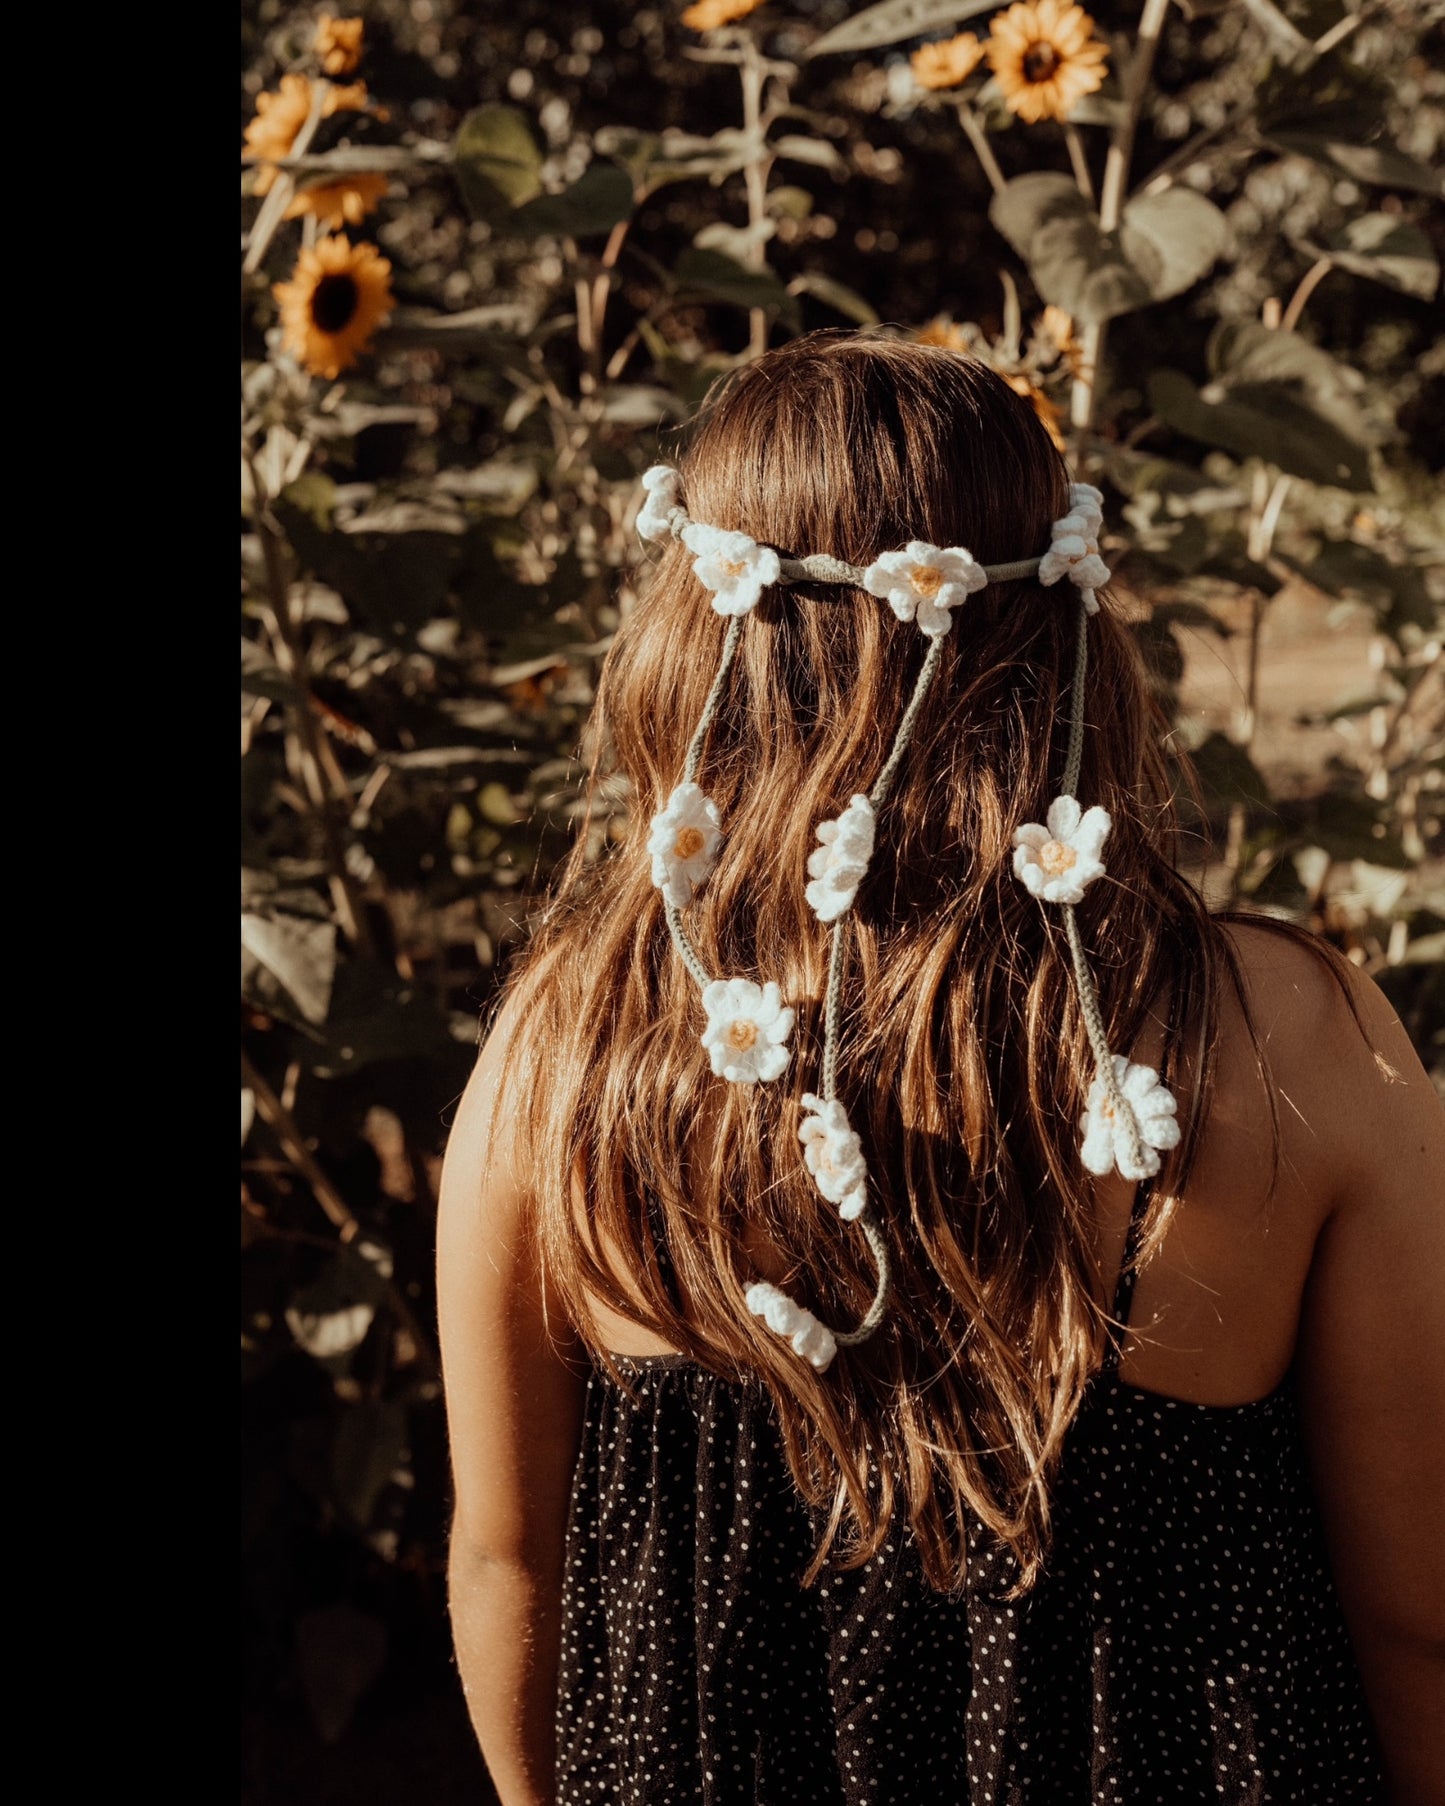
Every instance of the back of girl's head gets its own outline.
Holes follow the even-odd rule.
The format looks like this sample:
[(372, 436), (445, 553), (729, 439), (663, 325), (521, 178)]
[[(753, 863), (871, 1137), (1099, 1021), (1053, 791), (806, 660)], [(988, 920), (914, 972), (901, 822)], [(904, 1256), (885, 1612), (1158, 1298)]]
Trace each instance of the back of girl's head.
[[(813, 1186), (797, 1145), (798, 1095), (816, 1085), (829, 938), (803, 897), (815, 828), (873, 783), (893, 741), (924, 651), (919, 631), (856, 586), (774, 586), (749, 615), (699, 774), (725, 829), (716, 867), (688, 912), (688, 930), (708, 970), (777, 983), (798, 1012), (790, 1069), (773, 1084), (730, 1086), (710, 1072), (694, 984), (673, 955), (645, 849), (649, 819), (668, 798), (715, 675), (724, 628), (680, 543), (668, 543), (610, 655), (597, 702), (597, 761), (628, 789), (631, 826), (599, 867), (578, 856), (538, 936), (519, 994), (539, 1232), (553, 1285), (586, 1335), (590, 1299), (600, 1299), (716, 1371), (760, 1380), (773, 1396), (796, 1480), (830, 1525), (819, 1553), (863, 1560), (902, 1512), (938, 1585), (960, 1580), (970, 1510), (1011, 1541), (1027, 1578), (1045, 1547), (1051, 1465), (1101, 1348), (1104, 1296), (1094, 1262), (1076, 1128), (1092, 1072), (1061, 929), (1012, 876), (1012, 832), (1042, 815), (1060, 786), (1077, 641), (1076, 597), (1030, 578), (989, 584), (958, 609), (853, 907), (838, 1092), (863, 1140), (876, 1213), (894, 1253), (894, 1305), (879, 1335), (816, 1376), (746, 1310), (742, 1295), (760, 1259), (828, 1322), (856, 1320), (873, 1291), (867, 1249)], [(1031, 408), (987, 365), (953, 353), (864, 335), (818, 334), (767, 355), (726, 382), (702, 413), (681, 463), (682, 496), (692, 520), (742, 532), (792, 558), (824, 553), (860, 566), (915, 539), (998, 565), (1039, 556), (1069, 502), (1068, 472)], [(1211, 1012), (1217, 948), (1198, 902), (1171, 869), (1169, 786), (1146, 688), (1128, 631), (1107, 604), (1092, 626), (1081, 797), (1111, 812), (1109, 876), (1091, 889), (1085, 915), (1112, 1046), (1131, 1047), (1147, 1009), (1168, 994), (1178, 1024), (1198, 1029)]]

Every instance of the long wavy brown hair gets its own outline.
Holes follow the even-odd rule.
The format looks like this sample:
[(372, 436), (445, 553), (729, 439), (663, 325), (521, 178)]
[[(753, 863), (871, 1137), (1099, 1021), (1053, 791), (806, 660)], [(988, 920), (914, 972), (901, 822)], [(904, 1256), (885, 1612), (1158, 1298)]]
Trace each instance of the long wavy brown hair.
[[(734, 671), (698, 775), (725, 825), (718, 866), (686, 914), (690, 934), (711, 971), (778, 983), (798, 1012), (792, 1064), (779, 1081), (744, 1088), (715, 1079), (698, 1038), (704, 1022), (695, 985), (671, 946), (645, 848), (649, 818), (666, 803), (713, 679), (725, 629), (682, 546), (669, 542), (606, 660), (596, 710), (594, 777), (627, 782), (631, 824), (608, 858), (588, 862), (581, 842), (512, 985), (514, 1028), (507, 1061), (548, 1285), (582, 1336), (596, 1346), (588, 1300), (598, 1298), (712, 1371), (768, 1389), (798, 1488), (819, 1518), (818, 1566), (867, 1560), (901, 1513), (936, 1588), (961, 1585), (970, 1512), (1012, 1546), (1027, 1586), (1048, 1547), (1050, 1480), (1069, 1426), (1104, 1353), (1111, 1279), (1096, 1262), (1092, 1187), (1079, 1162), (1080, 1118), (1093, 1071), (1059, 915), (1027, 893), (1010, 869), (1013, 829), (1042, 818), (1062, 779), (1076, 637), (1075, 592), (1027, 580), (992, 584), (959, 609), (852, 913), (838, 1090), (864, 1143), (874, 1209), (891, 1245), (895, 1288), (882, 1330), (817, 1375), (745, 1308), (744, 1289), (762, 1273), (840, 1328), (867, 1309), (875, 1281), (864, 1240), (814, 1189), (797, 1142), (801, 1093), (818, 1085), (828, 935), (803, 898), (815, 826), (870, 786), (886, 756), (925, 648), (918, 629), (857, 588), (816, 585), (771, 589), (746, 621)], [(998, 564), (1040, 553), (1068, 503), (1068, 471), (1032, 410), (987, 365), (958, 354), (873, 336), (828, 333), (797, 340), (732, 377), (700, 416), (681, 467), (691, 516), (798, 555), (828, 553), (858, 565), (916, 538)], [(1158, 718), (1130, 632), (1107, 602), (1092, 623), (1080, 800), (1109, 810), (1108, 872), (1078, 907), (1113, 1048), (1131, 1051), (1151, 1014), (1168, 1013), (1167, 1059), (1190, 1050), (1183, 1140), (1152, 1206), (1144, 1247), (1189, 1175), (1207, 1102), (1220, 986), (1238, 978), (1227, 939), (1175, 867), (1173, 790)]]

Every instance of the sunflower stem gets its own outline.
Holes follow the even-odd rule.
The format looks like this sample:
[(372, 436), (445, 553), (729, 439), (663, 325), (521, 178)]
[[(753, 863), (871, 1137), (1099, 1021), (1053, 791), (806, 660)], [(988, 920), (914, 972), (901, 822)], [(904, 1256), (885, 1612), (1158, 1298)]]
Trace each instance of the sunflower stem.
[(1076, 126), (1065, 120), (1063, 128), (1065, 140), (1075, 180), (1081, 194), (1091, 207), (1095, 205), (1096, 199), (1092, 176), (1089, 169), (1081, 134)]
[[(766, 253), (760, 229), (766, 217), (767, 167), (761, 151), (761, 107), (765, 64), (749, 31), (744, 38), (742, 60), (740, 66), (745, 137), (754, 147), (743, 170), (747, 199), (750, 239), (746, 262), (754, 270), (766, 269)], [(768, 330), (765, 310), (759, 307), (749, 310), (749, 357), (755, 359), (767, 350)]]
[[(259, 267), (280, 224), (295, 188), (295, 178), (288, 172), (277, 167), (274, 181), (264, 200), (253, 227), (243, 267), (243, 274), (250, 274)], [(290, 150), (291, 157), (306, 153), (320, 123), (331, 84), (319, 79), (312, 82), (310, 111)]]
[(960, 124), (976, 155), (994, 194), (1001, 194), (1006, 186), (1006, 180), (987, 140), (987, 136), (968, 102), (960, 99), (956, 105)]
[[(1099, 203), (1099, 227), (1105, 235), (1116, 231), (1120, 222), (1138, 122), (1170, 0), (1144, 0), (1133, 53), (1123, 79), (1124, 113), (1111, 135)], [(1082, 334), (1080, 369), (1071, 393), (1071, 422), (1075, 435), (1075, 459), (1078, 463), (1093, 416), (1106, 328), (1102, 321), (1087, 323)]]

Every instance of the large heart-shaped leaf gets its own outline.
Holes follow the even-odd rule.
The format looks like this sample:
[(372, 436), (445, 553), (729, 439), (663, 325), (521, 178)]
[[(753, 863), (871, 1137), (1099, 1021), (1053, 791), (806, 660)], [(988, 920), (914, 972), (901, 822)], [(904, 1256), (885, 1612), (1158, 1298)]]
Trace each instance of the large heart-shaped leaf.
[(1101, 322), (1182, 292), (1209, 269), (1223, 246), (1226, 230), (1223, 216), (1211, 202), (1189, 190), (1174, 189), (1138, 198), (1127, 206), (1117, 233), (1104, 233), (1097, 216), (1071, 179), (1061, 174), (1040, 172), (1016, 178), (995, 198), (989, 214), (994, 224), (1026, 261), (1040, 295), (1085, 321)]
[(486, 105), (473, 110), (464, 118), (453, 143), (453, 161), (457, 179), (468, 208), (478, 217), (491, 218), (523, 204), (541, 192), (542, 153), (524, 113), (505, 105)]
[(995, 8), (999, 0), (881, 0), (826, 33), (811, 46), (805, 54), (810, 58), (822, 55), (876, 48), (939, 30)]

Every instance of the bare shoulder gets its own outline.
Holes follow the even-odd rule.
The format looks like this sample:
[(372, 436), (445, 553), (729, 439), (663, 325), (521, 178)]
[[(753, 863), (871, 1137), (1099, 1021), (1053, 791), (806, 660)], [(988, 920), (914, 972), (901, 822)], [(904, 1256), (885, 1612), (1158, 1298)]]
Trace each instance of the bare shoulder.
[(1392, 1006), (1372, 980), (1347, 962), (1265, 924), (1231, 922), (1225, 928), (1237, 956), (1248, 1010), (1268, 1073), (1282, 1106), (1281, 1129), (1308, 1162), (1329, 1173), (1330, 1206), (1377, 1193), (1386, 1167), (1406, 1165), (1416, 1183), (1424, 1183), (1431, 1161), (1445, 1160), (1445, 1113)]

